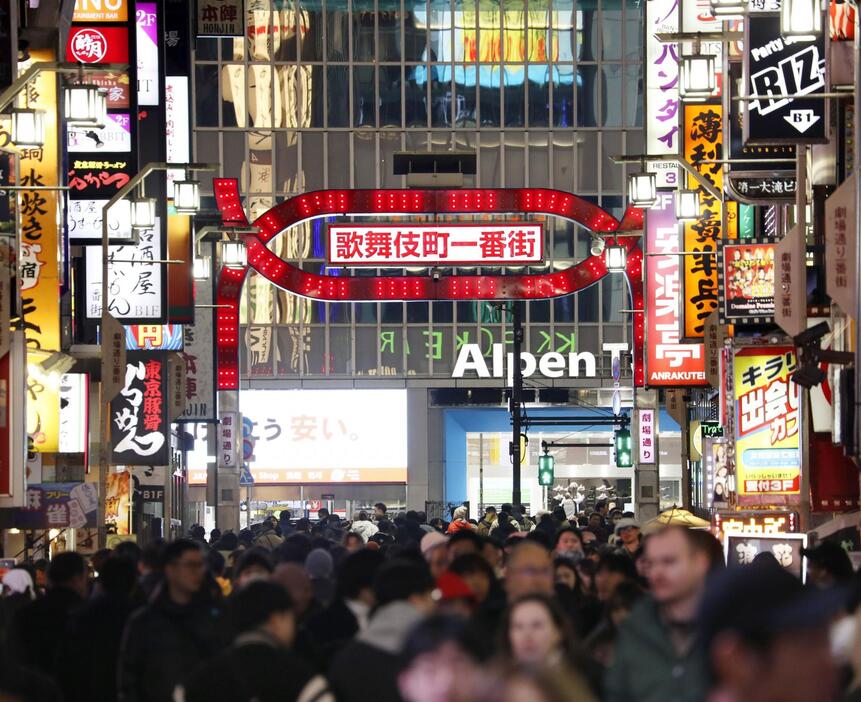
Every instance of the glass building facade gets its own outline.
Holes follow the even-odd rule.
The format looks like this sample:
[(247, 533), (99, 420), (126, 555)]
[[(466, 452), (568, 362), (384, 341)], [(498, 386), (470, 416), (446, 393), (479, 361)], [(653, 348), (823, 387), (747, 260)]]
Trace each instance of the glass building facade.
[[(393, 2), (385, 0), (340, 0), (332, 2), (247, 2), (247, 38), (197, 40), (193, 84), (195, 161), (222, 163), (221, 176), (237, 178), (252, 219), (284, 199), (303, 192), (332, 188), (402, 188), (405, 178), (393, 175), (392, 158), (397, 151), (475, 150), (478, 170), (466, 187), (547, 187), (570, 191), (620, 217), (624, 209), (624, 168), (611, 162), (610, 155), (642, 152), (642, 2), (619, 0), (587, 2)], [(510, 343), (510, 328), (498, 306), (475, 302), (327, 303), (307, 300), (283, 292), (252, 272), (247, 279), (241, 317), (243, 337), (242, 370), (244, 379), (379, 376), (430, 378), (445, 386), (462, 343)], [(599, 374), (609, 375), (609, 353), (602, 353), (603, 344), (629, 341), (629, 303), (624, 276), (614, 275), (575, 295), (525, 304), (526, 351), (590, 351), (599, 358)], [(310, 272), (335, 275), (412, 274), (402, 270), (334, 270), (326, 267), (324, 220), (297, 225), (270, 243), (275, 252)], [(579, 225), (555, 218), (546, 219), (546, 262), (525, 272), (566, 269), (589, 255), (590, 237)]]

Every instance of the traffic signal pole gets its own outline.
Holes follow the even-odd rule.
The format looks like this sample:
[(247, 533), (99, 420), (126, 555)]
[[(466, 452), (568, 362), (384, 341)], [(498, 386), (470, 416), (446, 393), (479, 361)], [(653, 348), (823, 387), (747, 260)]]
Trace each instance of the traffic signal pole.
[(511, 314), (513, 330), (513, 368), (512, 385), (510, 401), (510, 410), (512, 418), (512, 438), (509, 451), (512, 461), (512, 502), (515, 506), (522, 502), (521, 480), (521, 444), (522, 422), (523, 378), (521, 362), (521, 354), (523, 338), (523, 331), (521, 315), (521, 304), (518, 300), (511, 303)]

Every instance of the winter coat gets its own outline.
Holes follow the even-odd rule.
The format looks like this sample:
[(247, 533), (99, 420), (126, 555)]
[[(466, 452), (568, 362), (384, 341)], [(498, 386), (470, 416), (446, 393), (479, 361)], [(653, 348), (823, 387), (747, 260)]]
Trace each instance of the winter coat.
[(335, 702), (325, 679), (314, 671), (308, 664), (280, 645), (262, 631), (242, 633), (232, 646), (197, 668), (174, 692), (173, 702), (208, 702), (215, 700), (226, 702), (311, 702)]
[(693, 644), (687, 653), (680, 656), (673, 645), (668, 631), (660, 618), (657, 603), (650, 597), (644, 597), (633, 609), (629, 617), (621, 626), (615, 646), (614, 660), (605, 677), (605, 702), (701, 702), (706, 699), (708, 689), (705, 658), (700, 648)]
[(462, 519), (458, 519), (451, 522), (448, 527), (446, 533), (450, 535), (454, 534), (460, 531), (472, 530), (476, 529), (472, 524), (467, 521)]
[(405, 601), (397, 601), (381, 607), (372, 617), (366, 630), (360, 633), (355, 640), (342, 649), (335, 657), (329, 671), (329, 680), (338, 702), (367, 702), (370, 696), (376, 702), (403, 702), (398, 690), (397, 678), (401, 668), (399, 656), (407, 635), (424, 615)]
[(368, 539), (379, 531), (378, 527), (373, 523), (369, 521), (354, 521), (351, 528), (351, 532), (358, 534), (363, 540), (363, 541), (367, 543)]
[(60, 645), (65, 636), (67, 625), (70, 617), (83, 603), (82, 597), (68, 587), (55, 587), (48, 590), (45, 596), (30, 603), (20, 609), (15, 613), (9, 633), (8, 650), (19, 664), (53, 676)]
[(261, 548), (267, 551), (272, 551), (278, 546), (283, 543), (283, 539), (277, 535), (271, 527), (267, 527), (260, 531), (254, 541), (254, 546)]
[(210, 659), (223, 649), (227, 643), (226, 629), (220, 608), (212, 601), (202, 598), (187, 605), (178, 605), (169, 598), (167, 588), (163, 586), (150, 604), (132, 615), (126, 627), (120, 651), (118, 699), (122, 702), (170, 702), (175, 687), (199, 665)]

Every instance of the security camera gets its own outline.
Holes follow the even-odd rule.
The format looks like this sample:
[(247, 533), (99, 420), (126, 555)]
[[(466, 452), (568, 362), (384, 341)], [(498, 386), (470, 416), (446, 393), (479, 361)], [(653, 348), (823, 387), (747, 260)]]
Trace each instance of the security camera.
[(823, 321), (809, 328), (797, 335), (793, 337), (794, 344), (798, 347), (806, 346), (818, 343), (830, 330), (828, 323)]
[(605, 242), (603, 238), (595, 236), (593, 236), (591, 242), (590, 249), (590, 253), (594, 256), (600, 256), (603, 252), (605, 248)]
[(441, 270), (436, 268), (431, 270), (431, 276), (433, 281), (439, 281), (441, 276)]

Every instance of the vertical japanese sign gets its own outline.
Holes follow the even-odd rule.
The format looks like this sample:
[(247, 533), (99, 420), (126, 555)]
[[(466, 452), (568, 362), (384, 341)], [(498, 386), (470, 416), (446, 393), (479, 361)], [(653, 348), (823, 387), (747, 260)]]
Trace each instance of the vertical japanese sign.
[(186, 382), (186, 363), (181, 353), (172, 352), (168, 356), (170, 400), (168, 416), (170, 421), (174, 421), (180, 417), (185, 410)]
[[(649, 0), (645, 5), (646, 18), (645, 37), (646, 66), (645, 71), (646, 83), (645, 116), (646, 134), (646, 152), (651, 155), (677, 155), (679, 150), (679, 116), (680, 102), (678, 85), (679, 79), (679, 53), (677, 44), (659, 42), (655, 35), (659, 33), (677, 33), (679, 29), (679, 0)], [(657, 162), (649, 165), (649, 169), (657, 172), (658, 188), (665, 187), (677, 188), (680, 184), (678, 168), (669, 162)]]
[(242, 37), (245, 33), (244, 29), (245, 13), (243, 0), (199, 0), (197, 4), (197, 18), (196, 33), (198, 37), (205, 36), (228, 37)]
[[(180, 418), (190, 420), (210, 420), (215, 418), (215, 398), (213, 312), (205, 308), (196, 311), (194, 324), (183, 326), (184, 340), (184, 348), (182, 356), (186, 364), (186, 406)], [(211, 304), (213, 291), (211, 278), (195, 281), (195, 295), (197, 303), (205, 305)]]
[(126, 347), (124, 329), (113, 316), (109, 314), (101, 317), (101, 330), (102, 346), (107, 348), (109, 352), (102, 354), (101, 367), (101, 376), (104, 401), (113, 400), (124, 386), (126, 363)]
[(10, 268), (13, 264), (14, 254), (12, 247), (6, 244), (0, 243), (0, 359), (9, 352), (11, 342), (10, 315), (12, 301), (11, 276)]
[(224, 412), (221, 417), (218, 433), (218, 466), (226, 468), (236, 468), (239, 464), (241, 444), (241, 421), (239, 412)]
[[(19, 197), (20, 241), (18, 274), (22, 307), (22, 321), (28, 350), (54, 351), (60, 349), (60, 313), (59, 306), (60, 288), (58, 212), (59, 204), (57, 192), (46, 190), (22, 190)], [(20, 150), (19, 170), (22, 186), (55, 186), (59, 184), (58, 161), (56, 74), (43, 70), (27, 86), (28, 107), (44, 111), (45, 141), (43, 147)], [(28, 375), (27, 432), (32, 436), (37, 451), (56, 452), (58, 448), (59, 389)], [(54, 60), (54, 52), (47, 50), (32, 50), (29, 61), (18, 65), (21, 70), (28, 69), (33, 62)]]
[(165, 352), (128, 352), (124, 383), (120, 393), (111, 402), (111, 425), (112, 463), (130, 465), (166, 465), (169, 461), (169, 425), (167, 421), (168, 387), (168, 373)]
[(89, 375), (80, 373), (68, 373), (63, 375), (60, 384), (60, 403), (59, 449), (60, 453), (83, 453), (87, 452), (88, 428), (88, 411)]
[(155, 106), (160, 104), (159, 85), (159, 62), (160, 57), (158, 35), (157, 6), (156, 2), (136, 2), (136, 38), (138, 106)]
[[(721, 237), (721, 202), (707, 191), (692, 176), (688, 175), (688, 187), (700, 191), (700, 214), (698, 219), (684, 222), (683, 250), (696, 253), (684, 256), (684, 323), (683, 336), (687, 338), (702, 338), (704, 329), (704, 321), (718, 305), (717, 242)], [(722, 166), (719, 162), (723, 157), (722, 128), (722, 109), (719, 104), (685, 104), (684, 123), (684, 158), (719, 191), (723, 188)]]
[(855, 258), (857, 232), (855, 228), (855, 214), (857, 205), (855, 195), (855, 173), (852, 173), (825, 202), (826, 274), (827, 292), (847, 315), (854, 316), (858, 282)]
[(807, 286), (806, 243), (804, 233), (798, 226), (794, 226), (774, 247), (776, 268), (774, 321), (790, 336), (798, 335), (807, 328)]
[(114, 470), (107, 475), (106, 487), (105, 521), (113, 530), (115, 534), (130, 534), (130, 524), (131, 480), (130, 471), (126, 469), (118, 472)]
[(639, 411), (639, 464), (651, 464), (656, 462), (655, 427), (655, 410), (651, 409), (643, 409)]
[[(165, 76), (165, 102), (166, 146), (167, 162), (172, 163), (186, 163), (190, 161), (189, 108), (189, 97), (188, 78), (184, 76)], [(182, 180), (183, 173), (181, 169), (172, 169), (167, 172), (168, 192), (172, 192), (171, 187), (174, 180)]]
[(740, 505), (765, 505), (797, 503), (800, 499), (800, 440), (801, 418), (799, 410), (799, 390), (790, 377), (796, 368), (796, 360), (793, 347), (745, 347), (736, 351), (733, 362), (736, 427), (736, 457), (737, 491)]
[(680, 343), (681, 269), (679, 250), (679, 225), (675, 215), (672, 193), (661, 192), (656, 206), (646, 212), (646, 270), (645, 277), (646, 299), (646, 324), (648, 340), (646, 358), (647, 386), (685, 386), (706, 384), (703, 347), (702, 343)]

